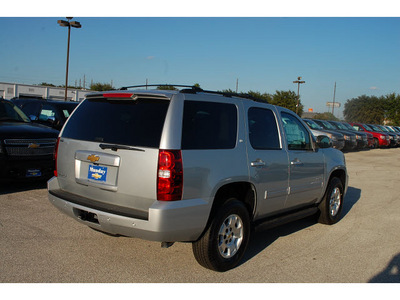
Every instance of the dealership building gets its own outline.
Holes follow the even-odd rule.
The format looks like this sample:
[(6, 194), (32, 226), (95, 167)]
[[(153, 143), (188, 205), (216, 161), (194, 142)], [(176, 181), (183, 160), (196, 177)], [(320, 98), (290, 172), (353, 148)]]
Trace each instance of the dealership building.
[[(64, 101), (65, 97), (65, 88), (45, 86), (33, 85), (20, 84), (14, 83), (8, 83), (0, 82), (0, 98), (8, 99), (17, 98), (32, 98), (47, 99)], [(67, 93), (67, 101), (75, 101), (79, 102), (83, 100), (86, 94), (90, 93), (90, 90), (68, 88)]]

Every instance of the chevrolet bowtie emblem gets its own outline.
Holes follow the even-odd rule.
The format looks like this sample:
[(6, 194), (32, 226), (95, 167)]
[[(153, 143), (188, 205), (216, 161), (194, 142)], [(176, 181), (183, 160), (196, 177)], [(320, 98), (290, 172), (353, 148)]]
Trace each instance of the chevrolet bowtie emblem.
[(90, 155), (86, 158), (93, 163), (97, 162), (98, 160), (99, 162), (100, 157), (93, 154), (91, 155)]
[(98, 179), (102, 177), (102, 175), (95, 173), (91, 175), (93, 176), (92, 177), (96, 179)]
[(32, 149), (36, 149), (40, 147), (40, 144), (32, 143), (31, 142), (28, 146), (28, 148)]

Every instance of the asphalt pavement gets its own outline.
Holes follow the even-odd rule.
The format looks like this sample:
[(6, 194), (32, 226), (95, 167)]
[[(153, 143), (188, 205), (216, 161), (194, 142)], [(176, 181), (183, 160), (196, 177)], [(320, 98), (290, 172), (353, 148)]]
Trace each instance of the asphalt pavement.
[(242, 263), (234, 269), (224, 273), (214, 272), (203, 268), (195, 261), (190, 243), (176, 243), (168, 249), (161, 248), (160, 243), (131, 238), (110, 236), (93, 230), (75, 221), (61, 213), (49, 203), (45, 184), (28, 184), (0, 185), (0, 283), (221, 283), (366, 283), (371, 282), (400, 283), (400, 159), (400, 149), (377, 149), (345, 153), (350, 178), (348, 192), (345, 198), (343, 218), (333, 226), (318, 224), (312, 217), (253, 235), (248, 250)]

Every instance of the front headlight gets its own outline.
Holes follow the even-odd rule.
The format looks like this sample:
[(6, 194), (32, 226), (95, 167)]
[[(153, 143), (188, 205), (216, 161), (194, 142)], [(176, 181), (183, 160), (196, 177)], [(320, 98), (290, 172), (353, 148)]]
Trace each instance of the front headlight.
[(349, 141), (350, 140), (350, 136), (344, 135), (344, 139)]
[(356, 135), (356, 139), (358, 140), (362, 140), (362, 137), (360, 135)]
[(330, 133), (326, 133), (326, 134), (332, 141), (336, 141), (337, 139), (335, 135), (334, 137), (334, 135)]

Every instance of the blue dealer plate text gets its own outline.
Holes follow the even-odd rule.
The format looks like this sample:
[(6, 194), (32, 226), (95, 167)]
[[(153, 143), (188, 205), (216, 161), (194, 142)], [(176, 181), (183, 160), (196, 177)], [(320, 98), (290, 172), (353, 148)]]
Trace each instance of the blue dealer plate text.
[(89, 179), (101, 182), (106, 182), (107, 174), (107, 167), (97, 166), (93, 165), (89, 165), (88, 174), (88, 179)]

